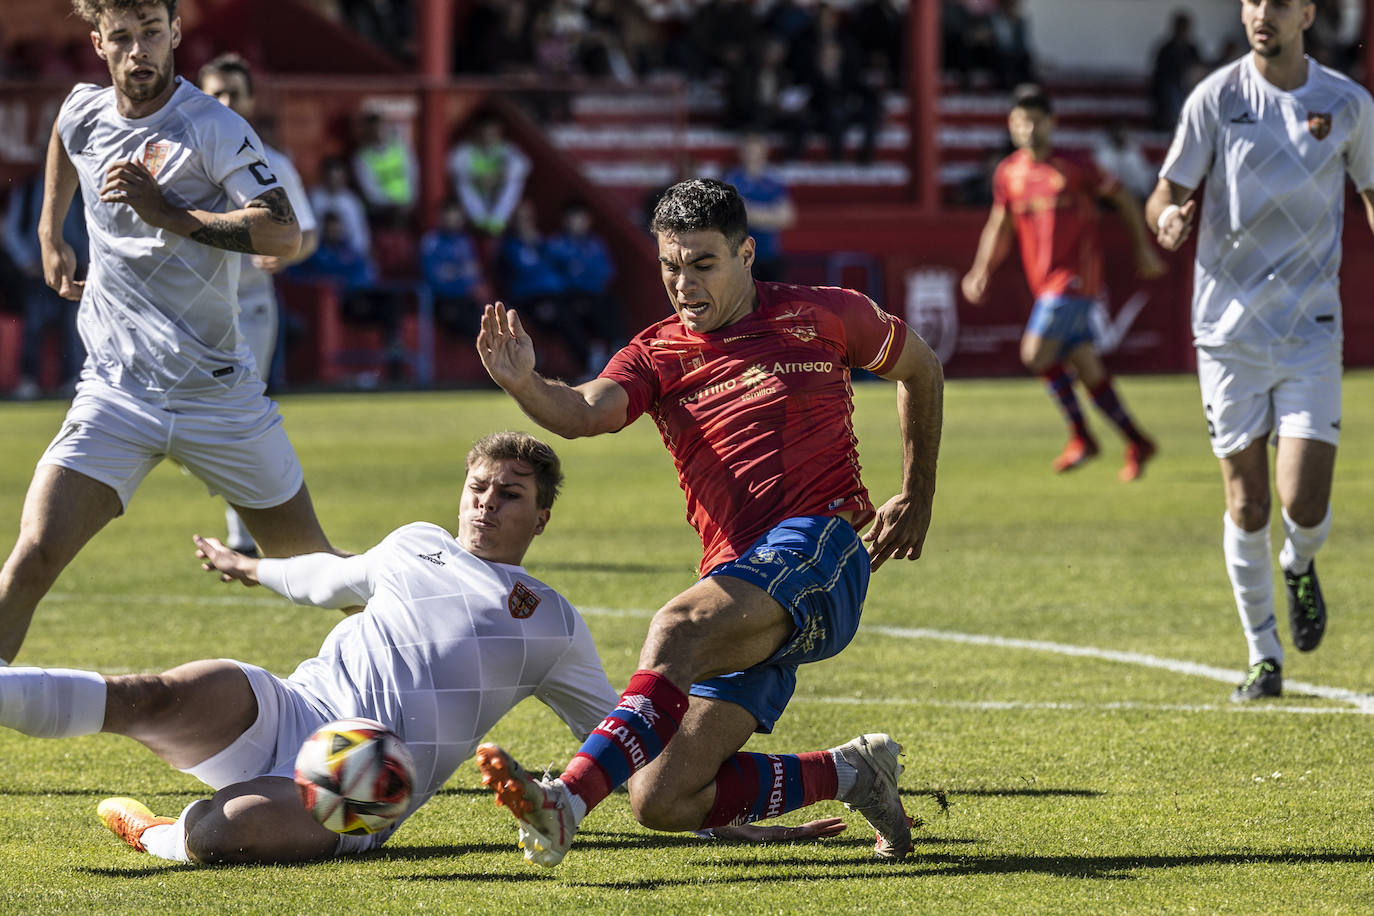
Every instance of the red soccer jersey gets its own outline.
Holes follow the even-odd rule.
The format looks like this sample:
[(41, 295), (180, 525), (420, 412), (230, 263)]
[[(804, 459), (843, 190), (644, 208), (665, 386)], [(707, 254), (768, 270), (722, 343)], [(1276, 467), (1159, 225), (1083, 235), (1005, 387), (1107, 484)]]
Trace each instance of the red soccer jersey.
[(1006, 206), (1014, 221), (1028, 284), (1036, 299), (1044, 295), (1063, 294), (1093, 298), (1099, 293), (1102, 283), (1102, 258), (1098, 226), (1098, 198), (1115, 192), (1119, 181), (1093, 164), (1052, 153), (1045, 162), (1038, 162), (1025, 150), (1018, 150), (1000, 163), (993, 178), (994, 203)]
[(600, 376), (618, 382), (629, 395), (626, 425), (650, 411), (675, 464), (686, 499), (687, 516), (703, 542), (702, 575), (720, 563), (736, 558), (760, 536), (788, 517), (854, 512), (855, 527), (866, 525), (875, 513), (862, 481), (852, 420), (851, 367), (883, 373), (895, 366), (906, 341), (906, 324), (855, 291), (758, 282), (759, 308), (738, 322), (704, 335), (687, 330), (675, 315), (644, 330), (613, 358)]

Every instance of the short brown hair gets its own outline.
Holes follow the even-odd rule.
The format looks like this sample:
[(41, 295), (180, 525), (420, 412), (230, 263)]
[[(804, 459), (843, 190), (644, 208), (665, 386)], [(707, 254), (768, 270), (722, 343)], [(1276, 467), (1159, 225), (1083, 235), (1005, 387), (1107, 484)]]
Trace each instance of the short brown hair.
[(467, 454), (465, 462), (465, 470), (470, 469), (475, 462), (483, 460), (493, 461), (518, 460), (533, 467), (536, 486), (536, 506), (541, 509), (550, 509), (559, 493), (563, 478), (560, 459), (551, 446), (528, 434), (516, 431), (505, 431), (488, 435), (474, 444)]
[(202, 66), (198, 74), (198, 82), (203, 86), (206, 78), (213, 75), (225, 80), (234, 73), (243, 76), (249, 97), (253, 96), (255, 92), (251, 68), (248, 62), (240, 55), (234, 52), (227, 52), (219, 55), (209, 61)]
[(82, 19), (98, 30), (100, 17), (106, 12), (116, 10), (135, 10), (147, 6), (162, 6), (167, 10), (169, 24), (177, 17), (177, 0), (72, 0), (73, 11)]

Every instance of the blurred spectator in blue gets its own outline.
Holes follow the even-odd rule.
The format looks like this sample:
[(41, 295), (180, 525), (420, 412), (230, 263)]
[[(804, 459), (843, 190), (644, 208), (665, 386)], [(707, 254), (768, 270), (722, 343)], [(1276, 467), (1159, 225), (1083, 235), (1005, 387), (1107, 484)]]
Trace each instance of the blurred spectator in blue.
[[(72, 390), (85, 358), (85, 350), (77, 331), (76, 318), (79, 303), (63, 299), (44, 281), (42, 258), (37, 234), (43, 198), (44, 179), (40, 173), (14, 186), (5, 215), (3, 238), (5, 248), (22, 276), (18, 291), (23, 317), (23, 335), (19, 381), (12, 394), (15, 399), (30, 400), (43, 394), (41, 386), (44, 333), (49, 327), (56, 328), (58, 336), (58, 390)], [(84, 278), (88, 265), (89, 244), (82, 205), (79, 196), (72, 201), (63, 226), (63, 237), (77, 254), (77, 278)]]
[(540, 227), (534, 202), (526, 199), (517, 206), (498, 250), (497, 267), (502, 297), (507, 306), (513, 307), (532, 330), (562, 343), (580, 370), (589, 361), (590, 347), (580, 323), (566, 308), (567, 282)]
[(352, 160), (353, 172), (370, 217), (391, 222), (396, 215), (408, 219), (413, 213), (419, 194), (419, 168), (415, 151), (398, 127), (388, 125), (378, 112), (368, 112), (361, 119), (358, 145)]
[(735, 187), (746, 206), (750, 233), (754, 237), (756, 246), (752, 274), (755, 279), (766, 281), (784, 281), (786, 274), (786, 262), (780, 234), (796, 222), (796, 212), (787, 187), (780, 173), (769, 165), (769, 142), (762, 133), (748, 133), (742, 139), (739, 150), (739, 164), (725, 173), (722, 180)]
[(1151, 90), (1154, 107), (1154, 122), (1157, 129), (1170, 130), (1175, 126), (1187, 94), (1202, 75), (1203, 61), (1192, 35), (1193, 16), (1185, 10), (1178, 10), (1172, 15), (1169, 35), (1156, 52), (1151, 81)]
[(310, 258), (289, 268), (287, 274), (297, 279), (328, 284), (336, 290), (340, 304), (340, 314), (347, 320), (382, 326), (386, 343), (385, 366), (389, 378), (394, 380), (400, 377), (404, 363), (404, 351), (400, 339), (400, 318), (401, 304), (399, 291), (380, 284), (378, 271), (368, 254), (353, 244), (342, 219), (335, 213), (328, 211), (319, 214), (321, 229), (319, 245)]
[(448, 198), (440, 206), (436, 226), (423, 236), (420, 243), (420, 263), (422, 280), (432, 298), (435, 320), (443, 328), (462, 337), (475, 337), (479, 329), (485, 290), (485, 282), (476, 243), (468, 229), (466, 216), (460, 202), (455, 198)]
[(328, 157), (321, 162), (321, 183), (309, 191), (310, 203), (319, 221), (327, 214), (332, 213), (341, 221), (342, 229), (350, 245), (361, 252), (371, 251), (371, 236), (365, 208), (362, 200), (349, 184), (349, 169), (346, 161), (338, 157)]
[(471, 138), (458, 143), (449, 154), (448, 166), (454, 190), (461, 201), (472, 227), (491, 236), (498, 236), (504, 231), (523, 194), (525, 182), (530, 169), (529, 159), (514, 145), (505, 139), (502, 123), (494, 114), (487, 113), (478, 118)]
[(569, 320), (576, 323), (587, 344), (585, 367), (589, 375), (594, 375), (604, 368), (611, 352), (624, 345), (627, 339), (620, 305), (610, 291), (615, 269), (609, 250), (601, 237), (593, 231), (591, 211), (585, 201), (574, 199), (563, 205), (561, 230), (548, 241), (550, 257), (564, 279), (563, 308)]

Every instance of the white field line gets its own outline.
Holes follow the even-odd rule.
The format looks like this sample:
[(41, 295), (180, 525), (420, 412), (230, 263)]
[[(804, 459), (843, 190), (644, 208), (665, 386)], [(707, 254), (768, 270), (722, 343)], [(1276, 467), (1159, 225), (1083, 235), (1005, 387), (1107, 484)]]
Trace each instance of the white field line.
[[(1285, 679), (1285, 688), (1290, 692), (1350, 704), (1354, 709), (1246, 704), (1225, 706), (1178, 704), (1138, 704), (1127, 702), (1110, 702), (1094, 704), (1045, 702), (1039, 703), (988, 701), (928, 701), (849, 697), (796, 697), (796, 701), (841, 704), (886, 703), (989, 710), (1052, 709), (1076, 710), (1145, 709), (1168, 711), (1204, 711), (1225, 710), (1319, 714), (1354, 712), (1374, 715), (1374, 695), (1353, 690)], [(1052, 642), (922, 628), (864, 626), (860, 633), (904, 639), (923, 639), (997, 648), (1037, 651), (1069, 656), (1090, 658), (1157, 669), (1234, 684), (1244, 672), (1182, 660), (1164, 658), (1143, 653)], [(189, 596), (177, 595), (128, 595), (88, 596), (71, 593), (51, 593), (43, 600), (55, 603), (79, 603), (89, 601), (191, 609), (200, 606), (242, 606), (284, 602), (262, 588), (238, 594)], [(653, 610), (585, 607), (579, 609), (585, 616), (652, 617)]]

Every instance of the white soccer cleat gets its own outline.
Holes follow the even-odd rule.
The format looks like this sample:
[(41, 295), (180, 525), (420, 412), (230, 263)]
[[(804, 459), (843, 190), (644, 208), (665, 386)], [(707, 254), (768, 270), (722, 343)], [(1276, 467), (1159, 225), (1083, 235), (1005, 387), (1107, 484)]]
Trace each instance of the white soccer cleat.
[(568, 790), (557, 779), (535, 779), (498, 745), (488, 743), (478, 746), (475, 759), (482, 776), (482, 784), (494, 790), (497, 805), (506, 807), (517, 819), (519, 826), (519, 844), (527, 861), (546, 867), (556, 866), (566, 855), (577, 829)]
[(849, 792), (846, 807), (859, 812), (877, 832), (874, 852), (878, 858), (895, 860), (906, 856), (912, 851), (911, 820), (904, 811), (898, 791), (898, 777), (903, 770), (898, 758), (902, 747), (886, 734), (867, 734), (859, 737), (834, 749), (858, 771), (854, 788)]

